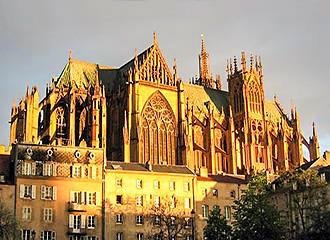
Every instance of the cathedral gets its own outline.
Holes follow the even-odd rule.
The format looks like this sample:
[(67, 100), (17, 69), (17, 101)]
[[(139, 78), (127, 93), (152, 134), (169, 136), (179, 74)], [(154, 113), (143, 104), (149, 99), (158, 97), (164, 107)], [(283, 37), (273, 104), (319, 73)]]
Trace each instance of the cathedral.
[(168, 66), (154, 34), (153, 44), (140, 54), (136, 52), (134, 57), (119, 68), (80, 61), (69, 56), (68, 62), (59, 77), (55, 77), (47, 84), (44, 98), (40, 101), (38, 88), (27, 89), (26, 96), (13, 106), (11, 111), (10, 144), (25, 143), (60, 146), (101, 148), (105, 150), (107, 161), (117, 161), (127, 163), (140, 163), (152, 165), (184, 165), (198, 175), (207, 174), (211, 175), (228, 174), (250, 175), (265, 170), (272, 174), (298, 167), (307, 161), (304, 157), (302, 148), (303, 144), (308, 148), (311, 161), (321, 156), (315, 126), (313, 126), (313, 136), (306, 140), (300, 128), (300, 117), (296, 109), (291, 109), (290, 117), (286, 114), (278, 100), (266, 100), (264, 96), (264, 82), (263, 67), (260, 57), (247, 57), (243, 51), (239, 59), (235, 57), (227, 62), (227, 74), (228, 90), (222, 89), (220, 74), (214, 77), (210, 70), (209, 55), (203, 38), (199, 58), (199, 77), (184, 81), (178, 76), (176, 61), (172, 68)]

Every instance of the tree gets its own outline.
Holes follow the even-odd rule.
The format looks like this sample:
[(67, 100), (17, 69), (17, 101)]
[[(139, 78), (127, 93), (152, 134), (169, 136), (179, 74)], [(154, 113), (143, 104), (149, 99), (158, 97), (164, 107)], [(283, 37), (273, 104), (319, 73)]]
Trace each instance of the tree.
[(185, 239), (186, 236), (192, 234), (192, 230), (191, 226), (192, 222), (189, 213), (184, 210), (177, 207), (178, 201), (174, 198), (166, 198), (157, 206), (153, 205), (150, 209), (146, 210), (146, 217), (149, 224), (147, 236), (148, 239), (168, 240), (175, 239)]
[(291, 228), (291, 238), (299, 240), (311, 240), (316, 239), (321, 240), (329, 239), (330, 231), (330, 202), (327, 193), (327, 183), (319, 177), (317, 170), (308, 170), (304, 171), (299, 169), (294, 171), (283, 174), (273, 182), (276, 184), (276, 192), (286, 193), (288, 197), (288, 211), (291, 218), (290, 224)]
[(212, 210), (207, 221), (207, 224), (204, 229), (204, 235), (206, 239), (215, 240), (229, 240), (231, 239), (232, 229), (230, 225), (228, 225), (227, 221), (224, 216), (221, 215), (221, 211), (219, 207), (215, 206)]
[(235, 220), (234, 225), (234, 239), (241, 240), (274, 240), (285, 239), (285, 228), (283, 222), (281, 221), (280, 214), (272, 202), (270, 192), (270, 188), (267, 184), (266, 174), (262, 173), (251, 178), (248, 184), (248, 188), (244, 193), (240, 199), (235, 201), (234, 210), (235, 210), (234, 215)]
[(9, 210), (2, 201), (0, 198), (0, 239), (12, 240), (13, 239), (18, 239), (19, 235), (19, 225), (16, 219), (12, 213), (13, 212)]

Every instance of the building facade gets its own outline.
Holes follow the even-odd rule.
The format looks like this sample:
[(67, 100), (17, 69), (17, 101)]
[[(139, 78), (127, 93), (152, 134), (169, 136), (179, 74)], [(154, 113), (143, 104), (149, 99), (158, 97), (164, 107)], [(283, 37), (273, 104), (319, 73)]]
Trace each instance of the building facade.
[[(209, 210), (215, 205), (219, 205), (227, 219), (231, 222), (231, 206), (246, 186), (245, 176), (264, 171), (274, 174), (296, 168), (306, 162), (301, 148), (304, 144), (309, 151), (311, 159), (318, 159), (320, 155), (317, 134), (313, 125), (313, 136), (307, 141), (300, 130), (300, 117), (296, 109), (291, 109), (291, 116), (286, 114), (277, 99), (267, 101), (264, 96), (264, 81), (263, 68), (260, 58), (251, 56), (248, 65), (244, 51), (238, 64), (237, 57), (227, 62), (228, 91), (222, 89), (220, 75), (213, 76), (204, 38), (199, 57), (199, 76), (184, 82), (179, 76), (175, 59), (172, 69), (167, 64), (154, 33), (153, 44), (140, 54), (136, 53), (132, 59), (120, 67), (105, 66), (73, 59), (70, 52), (69, 60), (59, 77), (55, 77), (47, 84), (44, 98), (40, 102), (40, 93), (38, 88), (27, 89), (26, 96), (11, 108), (10, 144), (14, 146), (11, 157), (15, 174), (15, 210), (19, 219), (23, 219), (23, 239), (30, 239), (31, 234), (44, 239), (118, 239), (143, 239), (143, 221), (139, 215), (144, 208), (174, 197), (178, 202), (178, 210), (186, 212), (188, 218), (192, 218), (197, 231), (192, 230), (192, 235), (187, 234), (187, 239), (193, 236), (202, 240), (202, 230), (205, 225)], [(159, 189), (154, 188), (158, 178)], [(129, 215), (130, 208), (135, 211)]]

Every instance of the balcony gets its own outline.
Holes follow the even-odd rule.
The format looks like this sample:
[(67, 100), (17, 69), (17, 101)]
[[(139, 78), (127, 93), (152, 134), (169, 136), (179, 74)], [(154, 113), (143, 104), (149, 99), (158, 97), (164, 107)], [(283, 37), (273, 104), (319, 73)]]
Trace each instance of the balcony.
[(87, 235), (87, 233), (86, 228), (69, 228), (67, 234), (70, 235)]
[(84, 205), (72, 202), (68, 202), (68, 212), (85, 212), (87, 211)]

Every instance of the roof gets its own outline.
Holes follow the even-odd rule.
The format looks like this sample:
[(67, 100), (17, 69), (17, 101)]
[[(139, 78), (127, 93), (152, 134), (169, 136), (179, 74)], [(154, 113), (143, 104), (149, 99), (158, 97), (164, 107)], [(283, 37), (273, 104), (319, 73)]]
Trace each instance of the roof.
[(219, 112), (221, 112), (223, 107), (224, 110), (228, 109), (229, 103), (228, 96), (228, 92), (220, 90), (209, 88), (202, 86), (184, 83), (183, 82), (183, 86), (185, 98), (188, 98), (188, 100), (201, 109), (205, 108), (205, 104), (204, 103), (209, 101)]
[(326, 159), (322, 157), (320, 157), (312, 161), (306, 163), (300, 166), (301, 169), (304, 170), (313, 169), (317, 170), (319, 169), (330, 165), (330, 159)]
[[(91, 84), (93, 85), (96, 81), (97, 73), (98, 75), (97, 69), (97, 65), (101, 70), (102, 74), (101, 76), (105, 78), (106, 78), (106, 72), (113, 69), (115, 69), (109, 66), (99, 66), (96, 64), (78, 60), (76, 59), (69, 59), (69, 61), (64, 68), (62, 72), (56, 82), (56, 87), (67, 86), (72, 86), (72, 84), (75, 84), (77, 88), (85, 87), (86, 89)], [(100, 81), (105, 80), (104, 78)]]
[(210, 175), (207, 177), (200, 177), (202, 176), (197, 177), (197, 180), (202, 181), (215, 181), (221, 183), (241, 184), (247, 184), (248, 182), (245, 178), (244, 176), (240, 177), (239, 176), (223, 175)]
[(281, 120), (281, 118), (287, 118), (287, 117), (284, 112), (280, 108), (275, 101), (269, 100), (265, 100), (265, 109), (266, 115), (268, 119), (268, 120), (272, 120), (275, 123), (279, 123)]
[(107, 163), (106, 169), (111, 170), (132, 171), (150, 172), (165, 173), (181, 174), (194, 175), (194, 174), (188, 167), (181, 165), (151, 165), (150, 170), (149, 168), (146, 164), (136, 163), (129, 163), (114, 161), (112, 161)]
[[(71, 163), (75, 162), (80, 163), (88, 163), (91, 161), (89, 157), (89, 153), (94, 153), (94, 157), (93, 161), (97, 164), (102, 164), (104, 156), (102, 149), (88, 148), (79, 147), (57, 146), (48, 145), (28, 144), (17, 144), (17, 148), (14, 148), (17, 155), (17, 160), (22, 160), (43, 161), (41, 162), (48, 161), (52, 161), (64, 163)], [(75, 154), (79, 150), (80, 154), (79, 160), (75, 156)], [(51, 156), (49, 156), (48, 150), (51, 150), (52, 152)]]

